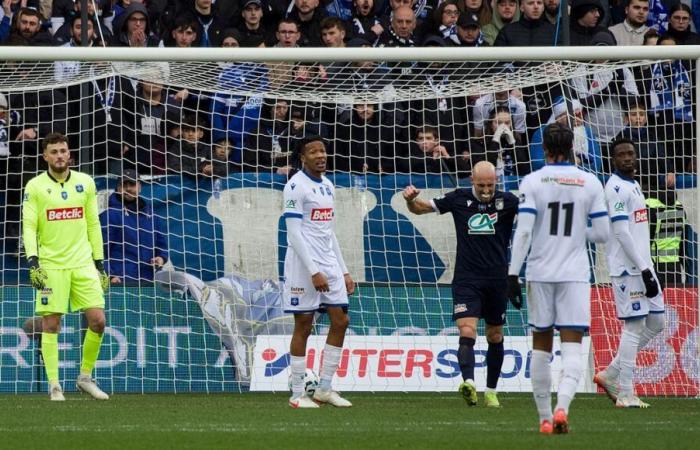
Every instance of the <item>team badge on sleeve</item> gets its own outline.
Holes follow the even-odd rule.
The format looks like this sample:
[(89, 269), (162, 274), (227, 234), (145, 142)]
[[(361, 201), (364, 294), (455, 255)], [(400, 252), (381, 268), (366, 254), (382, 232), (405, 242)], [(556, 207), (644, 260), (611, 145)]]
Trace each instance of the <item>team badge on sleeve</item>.
[(30, 197), (28, 193), (24, 193), (23, 197), (23, 201), (28, 201)]
[(83, 185), (82, 184), (78, 184), (77, 186), (76, 184), (76, 192), (81, 193), (84, 191)]
[(520, 193), (519, 196), (519, 203), (525, 203), (526, 199), (526, 197), (525, 193)]

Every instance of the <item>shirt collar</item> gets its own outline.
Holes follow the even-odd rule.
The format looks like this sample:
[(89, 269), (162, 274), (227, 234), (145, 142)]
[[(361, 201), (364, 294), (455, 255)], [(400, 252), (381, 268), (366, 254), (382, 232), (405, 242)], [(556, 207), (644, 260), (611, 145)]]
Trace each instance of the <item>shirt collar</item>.
[(69, 168), (68, 171), (69, 169), (68, 175), (64, 181), (62, 182), (60, 182), (52, 176), (48, 169), (46, 172), (49, 178), (56, 183), (62, 184), (68, 182), (71, 176), (72, 173)]
[(628, 33), (639, 34), (645, 34), (648, 29), (647, 25), (643, 25), (637, 28), (632, 27), (628, 22), (626, 18), (623, 22), (623, 26)]

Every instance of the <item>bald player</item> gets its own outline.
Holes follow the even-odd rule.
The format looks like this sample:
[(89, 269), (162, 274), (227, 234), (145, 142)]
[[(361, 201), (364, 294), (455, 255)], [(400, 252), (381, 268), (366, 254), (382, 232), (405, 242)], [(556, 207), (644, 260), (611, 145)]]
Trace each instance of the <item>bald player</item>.
[[(503, 329), (507, 304), (506, 285), (508, 265), (508, 248), (518, 207), (517, 196), (496, 189), (496, 169), (490, 162), (482, 161), (473, 166), (472, 188), (459, 188), (440, 198), (425, 200), (418, 198), (421, 191), (409, 184), (402, 193), (408, 208), (413, 214), (440, 213), (452, 213), (457, 237), (456, 263), (452, 285), (453, 301), (453, 317), (459, 329), (458, 360), (463, 380), (459, 387), (460, 392), (469, 406), (475, 406), (478, 401), (474, 378), (475, 357), (474, 348), (477, 335), (477, 323), (480, 318), (485, 320), (488, 345), (486, 357), (487, 379), (484, 401), (487, 407), (500, 407), (496, 389), (503, 361)], [(522, 308), (522, 298), (513, 300), (514, 308)]]

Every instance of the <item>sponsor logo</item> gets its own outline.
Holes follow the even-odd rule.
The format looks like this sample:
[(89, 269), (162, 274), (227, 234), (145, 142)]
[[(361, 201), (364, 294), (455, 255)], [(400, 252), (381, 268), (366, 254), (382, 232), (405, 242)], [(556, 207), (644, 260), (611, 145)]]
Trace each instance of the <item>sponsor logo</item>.
[(75, 207), (73, 208), (64, 208), (48, 209), (46, 212), (48, 221), (65, 220), (74, 220), (83, 218), (83, 207)]
[(498, 219), (498, 213), (482, 213), (480, 214), (475, 214), (468, 220), (468, 224), (469, 234), (495, 234), (495, 225)]
[(293, 182), (290, 186), (291, 190), (294, 190), (296, 186), (295, 182), (294, 184)]
[(468, 311), (466, 304), (457, 304), (455, 305), (454, 306), (454, 313), (456, 314), (463, 313)]
[(636, 210), (634, 213), (634, 217), (635, 223), (646, 222), (648, 221), (648, 214), (647, 209), (639, 209), (641, 210)]
[(645, 295), (646, 294), (642, 291), (630, 291), (629, 297), (631, 298), (629, 299), (643, 298)]
[(312, 221), (331, 221), (333, 218), (333, 208), (314, 208), (311, 210), (310, 219)]
[(290, 300), (291, 305), (294, 306), (298, 306), (299, 304), (299, 298), (297, 297), (292, 297)]
[(620, 287), (620, 288), (623, 293), (626, 289), (626, 285), (625, 284), (621, 284)]
[(296, 201), (291, 199), (286, 201), (285, 206), (286, 209), (296, 209)]
[(614, 205), (614, 211), (624, 211), (625, 207), (625, 203), (623, 202), (616, 202)]
[(467, 207), (470, 207), (471, 206), (473, 202), (471, 200), (467, 200)]
[(305, 292), (305, 288), (301, 287), (293, 287), (290, 289), (290, 293), (293, 295), (303, 295)]
[(525, 193), (520, 193), (519, 198), (519, 202), (520, 204), (525, 203), (526, 199), (526, 197)]
[(541, 181), (544, 183), (554, 183), (562, 185), (583, 186), (586, 184), (584, 179), (568, 177), (543, 177)]
[(42, 295), (51, 295), (52, 293), (52, 288), (46, 287), (44, 287), (41, 292)]
[(619, 192), (620, 188), (619, 186), (614, 186), (613, 190), (614, 189), (616, 193)]
[(82, 184), (78, 184), (77, 186), (76, 184), (76, 192), (81, 193), (84, 191), (84, 188)]

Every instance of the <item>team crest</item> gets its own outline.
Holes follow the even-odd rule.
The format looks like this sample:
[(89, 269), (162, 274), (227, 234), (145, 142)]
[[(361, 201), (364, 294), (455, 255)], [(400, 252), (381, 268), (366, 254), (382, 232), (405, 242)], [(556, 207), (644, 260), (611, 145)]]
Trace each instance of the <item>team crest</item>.
[(299, 298), (297, 297), (292, 297), (291, 300), (291, 305), (294, 306), (298, 306), (299, 304)]
[(48, 305), (48, 297), (41, 297), (41, 304), (45, 306), (46, 305)]
[(499, 198), (495, 199), (495, 206), (496, 210), (500, 211), (504, 209), (504, 199), (502, 198)]
[(67, 200), (68, 196), (68, 193), (64, 191), (61, 193), (61, 197), (65, 200)]
[(81, 193), (84, 191), (83, 185), (82, 184), (78, 184), (77, 186), (76, 184), (76, 192)]

